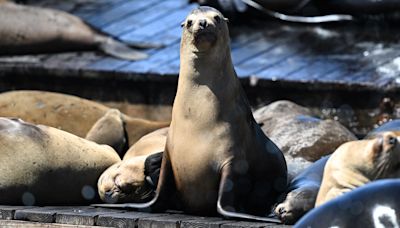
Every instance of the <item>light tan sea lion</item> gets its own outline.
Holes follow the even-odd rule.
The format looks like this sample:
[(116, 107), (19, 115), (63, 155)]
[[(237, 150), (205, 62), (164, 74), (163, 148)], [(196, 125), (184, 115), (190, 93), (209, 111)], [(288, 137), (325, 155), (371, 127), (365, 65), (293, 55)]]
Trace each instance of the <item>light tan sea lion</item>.
[(127, 141), (124, 123), (122, 119), (122, 115), (119, 110), (115, 109), (111, 109), (106, 112), (106, 114), (97, 121), (89, 131), (86, 136), (85, 139), (95, 142), (99, 144), (103, 144), (111, 146), (121, 157), (125, 154), (127, 147)]
[(164, 151), (167, 137), (168, 128), (163, 128), (144, 136), (128, 150), (124, 157), (123, 161), (116, 163), (105, 171), (98, 180), (98, 192), (101, 199), (105, 202), (110, 203), (145, 202), (151, 199), (154, 195), (161, 165), (162, 153)]
[[(13, 91), (0, 94), (0, 116), (7, 117), (14, 117), (23, 119), (28, 122), (50, 126), (66, 131), (81, 137), (85, 137), (89, 131), (98, 120), (105, 115), (110, 108), (92, 101), (69, 95), (57, 93), (40, 91)], [(143, 136), (158, 129), (169, 126), (169, 122), (163, 122), (151, 121), (135, 118), (122, 114), (122, 118), (128, 138), (128, 146), (132, 145)]]
[[(0, 3), (0, 55), (19, 55), (71, 51), (100, 50), (105, 53), (115, 57), (130, 60), (138, 60), (147, 58), (147, 54), (138, 51), (131, 48), (127, 45), (109, 36), (96, 31), (85, 23), (79, 18), (66, 12), (56, 10), (16, 4), (12, 2), (4, 1)], [(129, 46), (140, 46), (140, 44), (133, 44)]]
[(385, 178), (398, 177), (400, 169), (400, 137), (396, 136), (393, 132), (387, 132), (375, 138), (350, 142), (344, 144), (337, 149), (331, 156), (325, 166), (322, 182), (316, 201), (316, 207), (334, 198), (372, 181)]
[(172, 120), (167, 139), (166, 147), (162, 161), (160, 176), (155, 197), (150, 202), (142, 204), (109, 204), (105, 206), (114, 207), (132, 207), (137, 208), (153, 206), (158, 207), (158, 203), (167, 202), (175, 191), (183, 210), (189, 213), (205, 215), (218, 213), (227, 217), (254, 219), (266, 221), (278, 221), (267, 217), (278, 197), (285, 189), (287, 181), (287, 172), (285, 160), (281, 152), (272, 141), (267, 138), (253, 118), (248, 101), (234, 70), (230, 56), (229, 33), (227, 23), (222, 14), (218, 11), (210, 7), (200, 7), (190, 13), (183, 24), (183, 32), (180, 51), (180, 70), (178, 88), (173, 107)]
[(96, 182), (103, 171), (113, 164), (120, 161), (118, 154), (110, 147), (106, 145), (100, 145), (60, 130), (42, 125), (33, 125), (17, 119), (0, 118), (0, 204), (25, 205), (35, 205), (86, 204), (95, 201)]

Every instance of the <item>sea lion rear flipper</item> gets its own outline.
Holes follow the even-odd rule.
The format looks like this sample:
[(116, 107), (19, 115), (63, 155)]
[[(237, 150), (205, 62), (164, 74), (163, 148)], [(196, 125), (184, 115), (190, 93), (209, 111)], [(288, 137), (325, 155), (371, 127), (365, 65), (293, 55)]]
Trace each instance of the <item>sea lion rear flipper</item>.
[(109, 38), (103, 40), (100, 44), (99, 48), (105, 53), (118, 58), (129, 60), (140, 60), (148, 58), (148, 55), (145, 53), (134, 49), (123, 43), (119, 41), (109, 37)]
[(257, 216), (238, 212), (240, 210), (236, 209), (241, 206), (236, 201), (239, 197), (234, 195), (238, 192), (237, 187), (240, 187), (239, 183), (238, 178), (233, 171), (231, 163), (224, 165), (221, 171), (221, 176), (218, 196), (217, 205), (217, 209), (218, 213), (226, 217), (231, 218), (239, 218), (253, 220), (268, 222), (281, 223), (279, 219), (274, 218)]
[(165, 151), (162, 158), (160, 174), (155, 195), (151, 201), (144, 203), (134, 203), (112, 204), (92, 204), (91, 206), (101, 207), (114, 208), (131, 208), (142, 209), (149, 208), (153, 211), (162, 211), (166, 209), (169, 203), (168, 203), (171, 199), (173, 194), (174, 178), (172, 174), (172, 167), (168, 155)]

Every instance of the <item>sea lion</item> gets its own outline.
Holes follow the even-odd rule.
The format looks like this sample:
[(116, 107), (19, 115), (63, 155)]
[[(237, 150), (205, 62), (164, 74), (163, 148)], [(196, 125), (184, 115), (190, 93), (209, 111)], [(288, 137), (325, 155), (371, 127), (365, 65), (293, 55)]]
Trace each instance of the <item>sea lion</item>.
[[(23, 119), (28, 122), (50, 126), (66, 131), (81, 137), (85, 137), (89, 131), (98, 120), (105, 115), (110, 108), (98, 103), (85, 99), (70, 95), (52, 92), (21, 90), (23, 91), (13, 91), (0, 94), (0, 116), (7, 117), (14, 117)], [(169, 121), (164, 122), (152, 121), (137, 118), (133, 118), (122, 113), (121, 117), (124, 122), (125, 129), (128, 139), (128, 146), (132, 145), (143, 136), (158, 129), (169, 126)]]
[(172, 119), (162, 160), (160, 176), (155, 196), (151, 201), (141, 204), (108, 204), (102, 206), (115, 207), (129, 207), (140, 208), (153, 206), (157, 208), (162, 202), (167, 202), (175, 192), (184, 212), (195, 214), (206, 215), (218, 213), (226, 217), (252, 219), (279, 222), (275, 219), (268, 218), (271, 208), (279, 196), (285, 189), (287, 181), (287, 170), (285, 160), (282, 153), (274, 143), (266, 137), (254, 119), (245, 94), (237, 77), (231, 59), (227, 21), (220, 12), (210, 7), (200, 7), (191, 12), (182, 24), (183, 30), (180, 51), (180, 69), (177, 92), (173, 106)]
[(399, 199), (400, 191), (400, 180), (396, 179), (389, 179), (385, 180), (377, 180), (334, 199), (312, 210), (296, 223), (295, 228), (299, 228), (308, 227), (312, 228), (345, 227), (363, 228), (370, 227), (400, 227), (400, 203)]
[(372, 181), (380, 179), (394, 177), (398, 176), (400, 168), (400, 145), (399, 141), (400, 137), (391, 132), (386, 132), (372, 139), (368, 139), (350, 142), (341, 145), (330, 157), (325, 167), (322, 181), (315, 205), (318, 206), (334, 198)]
[(97, 144), (61, 130), (42, 125), (35, 125), (16, 119), (0, 118), (0, 204), (21, 205), (37, 205), (84, 204), (96, 202), (95, 192), (97, 179), (106, 168), (120, 161), (118, 154), (110, 146)]
[[(140, 47), (140, 44), (126, 44), (96, 30), (85, 23), (79, 18), (66, 12), (56, 10), (16, 4), (12, 2), (4, 1), (0, 3), (0, 55), (18, 55), (59, 52), (72, 51), (99, 50), (114, 57), (130, 60), (138, 60), (147, 58), (147, 54), (133, 49), (129, 46), (136, 47)], [(142, 47), (147, 47), (143, 44)]]
[(128, 150), (124, 157), (123, 161), (116, 163), (105, 171), (100, 177), (98, 181), (98, 192), (101, 199), (105, 202), (110, 203), (145, 202), (150, 200), (154, 195), (160, 170), (162, 154), (165, 148), (168, 128), (163, 128), (144, 136)]
[(322, 158), (315, 162), (291, 181), (287, 190), (287, 194), (285, 199), (282, 203), (278, 204), (274, 211), (278, 216), (283, 223), (287, 224), (293, 224), (307, 212), (314, 208), (315, 203), (317, 196), (321, 183), (323, 175), (324, 168), (330, 156), (329, 155)]
[(111, 146), (122, 158), (127, 150), (127, 141), (126, 134), (124, 126), (124, 123), (122, 119), (122, 115), (119, 110), (115, 109), (111, 109), (106, 112), (106, 114), (97, 121), (89, 131), (86, 136), (85, 139), (95, 142), (99, 144), (103, 144)]

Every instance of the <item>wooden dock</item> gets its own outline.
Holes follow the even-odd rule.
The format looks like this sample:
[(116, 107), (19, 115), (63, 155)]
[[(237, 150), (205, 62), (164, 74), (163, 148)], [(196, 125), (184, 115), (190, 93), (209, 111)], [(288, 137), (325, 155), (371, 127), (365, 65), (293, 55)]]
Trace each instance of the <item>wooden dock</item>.
[(69, 207), (63, 206), (41, 207), (5, 206), (0, 206), (0, 227), (67, 227), (113, 227), (124, 228), (128, 227), (137, 228), (154, 228), (158, 227), (173, 228), (192, 228), (196, 227), (221, 228), (240, 228), (244, 227), (255, 228), (282, 228), (291, 226), (268, 223), (228, 220), (217, 217), (202, 217), (182, 214), (178, 212), (172, 212), (159, 214), (110, 209), (87, 207)]
[[(354, 109), (372, 109), (378, 107), (383, 99), (389, 97), (395, 103), (400, 103), (400, 27), (374, 21), (316, 25), (302, 25), (271, 20), (250, 20), (245, 24), (230, 24), (232, 57), (235, 67), (251, 103), (254, 106), (280, 99), (289, 99), (309, 107), (337, 107), (352, 113)], [(17, 89), (35, 89), (68, 93), (103, 101), (125, 101), (136, 104), (154, 104), (171, 105), (175, 94), (179, 65), (179, 45), (181, 33), (180, 24), (189, 12), (198, 6), (183, 0), (30, 0), (30, 4), (61, 9), (79, 16), (96, 28), (128, 42), (135, 41), (162, 44), (164, 48), (146, 51), (151, 58), (136, 62), (124, 61), (93, 52), (75, 52), (49, 55), (7, 56), (0, 57), (0, 92)], [(150, 213), (82, 207), (28, 207), (0, 206), (0, 227), (75, 227), (79, 226), (148, 227), (286, 227), (281, 225), (190, 216), (177, 213), (151, 214)], [(370, 113), (365, 112), (365, 117), (370, 117)]]

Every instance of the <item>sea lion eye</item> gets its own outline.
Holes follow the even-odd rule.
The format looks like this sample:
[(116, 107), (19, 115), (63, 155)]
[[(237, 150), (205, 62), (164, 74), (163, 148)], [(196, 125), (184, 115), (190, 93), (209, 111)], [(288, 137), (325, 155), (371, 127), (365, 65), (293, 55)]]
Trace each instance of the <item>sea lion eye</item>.
[(215, 17), (214, 15), (214, 20), (218, 23), (220, 23), (221, 19), (217, 14)]
[(390, 136), (388, 140), (388, 143), (391, 145), (396, 145), (397, 143), (397, 138)]

